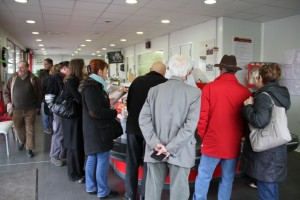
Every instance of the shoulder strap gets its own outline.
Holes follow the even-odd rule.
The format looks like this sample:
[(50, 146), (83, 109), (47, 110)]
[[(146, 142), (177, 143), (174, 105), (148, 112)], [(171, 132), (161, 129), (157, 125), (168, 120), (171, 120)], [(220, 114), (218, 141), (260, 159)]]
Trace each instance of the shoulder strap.
[(272, 103), (272, 105), (276, 105), (275, 104), (273, 100), (270, 95), (266, 92), (262, 92), (261, 94), (263, 94), (267, 95), (270, 99)]

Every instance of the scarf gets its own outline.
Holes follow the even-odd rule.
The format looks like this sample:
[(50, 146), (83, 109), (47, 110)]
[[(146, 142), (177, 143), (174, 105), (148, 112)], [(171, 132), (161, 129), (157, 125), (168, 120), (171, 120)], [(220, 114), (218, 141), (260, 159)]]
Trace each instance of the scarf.
[(103, 85), (103, 89), (107, 92), (107, 85), (104, 79), (101, 77), (97, 75), (92, 73), (92, 74), (89, 75), (89, 77), (93, 79)]

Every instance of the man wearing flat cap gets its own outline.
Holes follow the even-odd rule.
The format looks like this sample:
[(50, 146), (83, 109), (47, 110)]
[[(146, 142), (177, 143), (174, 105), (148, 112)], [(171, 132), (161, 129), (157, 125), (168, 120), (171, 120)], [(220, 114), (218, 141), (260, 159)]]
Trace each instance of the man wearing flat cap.
[(219, 185), (218, 194), (218, 199), (226, 200), (230, 200), (233, 182), (240, 152), (240, 146), (245, 124), (241, 115), (241, 110), (244, 100), (248, 98), (251, 94), (249, 90), (239, 83), (235, 75), (236, 72), (242, 68), (236, 66), (236, 60), (235, 56), (224, 55), (220, 63), (214, 66), (220, 68), (220, 76), (210, 83), (205, 86), (202, 91), (200, 118), (198, 124), (198, 133), (202, 140), (201, 151), (201, 158), (198, 170), (198, 175), (196, 179), (195, 186), (194, 200), (207, 200), (207, 194), (213, 173), (218, 164), (220, 163), (222, 167), (222, 177)]

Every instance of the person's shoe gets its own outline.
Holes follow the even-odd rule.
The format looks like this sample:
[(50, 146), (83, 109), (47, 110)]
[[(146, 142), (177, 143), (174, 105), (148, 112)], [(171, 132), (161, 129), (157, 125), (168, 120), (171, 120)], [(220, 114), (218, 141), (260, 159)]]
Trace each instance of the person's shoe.
[(46, 134), (52, 134), (52, 131), (49, 129), (45, 129), (44, 132)]
[(257, 185), (253, 182), (249, 184), (250, 187), (256, 189), (257, 187)]
[(99, 197), (99, 200), (112, 198), (117, 196), (120, 194), (118, 192), (114, 191), (109, 191), (111, 192), (107, 195), (103, 197)]
[(27, 150), (27, 156), (28, 158), (32, 158), (34, 156), (32, 150), (28, 149), (30, 150)]
[(63, 162), (59, 159), (51, 158), (50, 162), (52, 162), (50, 163), (56, 166), (56, 167), (60, 167), (63, 166)]
[(24, 148), (24, 144), (23, 144), (18, 141), (18, 150), (22, 150)]
[(97, 191), (92, 191), (94, 192), (86, 192), (90, 195), (96, 195), (97, 193)]
[(76, 183), (83, 184), (85, 183), (85, 179), (83, 178), (78, 179), (80, 180), (75, 181)]

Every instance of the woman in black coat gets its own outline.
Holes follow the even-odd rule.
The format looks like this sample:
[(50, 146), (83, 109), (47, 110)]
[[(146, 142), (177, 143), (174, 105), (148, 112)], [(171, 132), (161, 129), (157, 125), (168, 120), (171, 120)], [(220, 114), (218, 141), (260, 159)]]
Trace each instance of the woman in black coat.
[[(249, 139), (249, 130), (245, 142), (241, 159), (241, 171), (252, 177), (257, 179), (257, 191), (260, 200), (277, 200), (279, 195), (278, 194), (279, 190), (278, 183), (284, 181), (287, 176), (287, 148), (286, 144), (261, 152), (253, 152)], [(245, 106), (242, 110), (243, 117), (247, 120), (248, 123), (257, 128), (263, 128), (270, 123), (272, 108), (272, 102), (270, 98), (271, 97), (276, 106), (283, 107), (287, 110), (291, 105), (289, 92), (288, 92), (287, 88), (279, 85), (278, 81), (281, 75), (281, 67), (276, 63), (272, 63), (270, 64), (264, 65), (259, 68), (259, 74), (256, 78), (256, 85), (258, 89), (255, 93), (254, 97), (249, 97), (244, 103)], [(270, 96), (263, 93), (261, 92), (267, 92)]]
[(84, 151), (83, 135), (82, 128), (82, 106), (81, 104), (82, 100), (81, 95), (78, 91), (79, 84), (82, 79), (82, 69), (84, 65), (83, 59), (71, 59), (68, 70), (66, 76), (64, 80), (64, 93), (63, 97), (68, 101), (74, 101), (76, 106), (76, 110), (78, 113), (78, 117), (74, 118), (63, 118), (62, 124), (63, 128), (64, 146), (67, 151), (67, 162), (68, 176), (70, 180), (76, 182), (80, 183), (84, 183), (84, 162), (85, 158)]
[(117, 111), (110, 108), (110, 103), (105, 81), (109, 65), (102, 60), (98, 59), (95, 59), (90, 62), (91, 75), (81, 82), (79, 89), (82, 94), (83, 116), (83, 130), (85, 153), (87, 157), (85, 172), (86, 178), (86, 192), (92, 194), (96, 194), (101, 199), (105, 199), (118, 193), (111, 191), (108, 185), (108, 174), (110, 151), (113, 147), (113, 141), (114, 137), (109, 123), (117, 116)]

